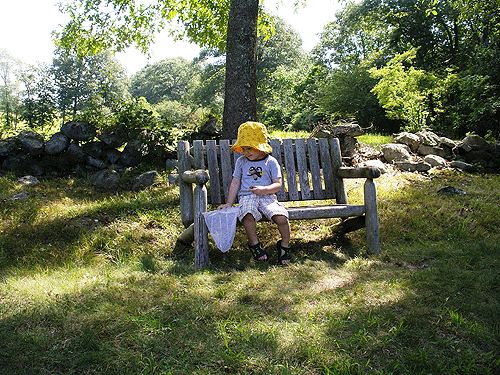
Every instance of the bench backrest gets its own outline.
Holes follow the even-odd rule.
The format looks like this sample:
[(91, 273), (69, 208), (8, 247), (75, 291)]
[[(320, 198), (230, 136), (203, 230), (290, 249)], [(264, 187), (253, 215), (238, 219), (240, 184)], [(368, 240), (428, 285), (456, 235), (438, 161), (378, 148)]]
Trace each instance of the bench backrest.
[[(308, 139), (271, 139), (272, 154), (278, 161), (282, 169), (283, 181), (282, 189), (277, 193), (278, 201), (295, 201), (312, 200), (335, 199), (338, 204), (347, 204), (347, 200), (342, 179), (335, 173), (342, 165), (342, 161), (339, 141), (335, 138), (324, 138), (316, 139), (310, 138)], [(229, 147), (236, 141), (223, 140), (217, 141), (209, 140), (205, 141), (194, 141), (192, 148), (186, 140), (178, 143), (179, 171), (180, 175), (187, 169), (208, 169), (210, 176), (208, 187), (208, 203), (217, 204), (225, 203), (231, 181), (235, 163), (240, 154), (233, 151)]]

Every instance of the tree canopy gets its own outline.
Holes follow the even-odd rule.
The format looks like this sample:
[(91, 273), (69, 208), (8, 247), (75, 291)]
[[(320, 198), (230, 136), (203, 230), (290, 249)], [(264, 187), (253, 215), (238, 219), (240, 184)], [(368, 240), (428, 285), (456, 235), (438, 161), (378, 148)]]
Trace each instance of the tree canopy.
[[(167, 28), (177, 37), (186, 37), (208, 47), (193, 61), (176, 58), (149, 65), (135, 75), (130, 87), (108, 51), (82, 56), (59, 49), (51, 66), (25, 67), (2, 50), (0, 54), (0, 123), (14, 125), (23, 119), (32, 127), (50, 121), (58, 114), (77, 115), (91, 111), (94, 119), (104, 119), (116, 110), (127, 108), (128, 116), (135, 107), (163, 119), (170, 126), (185, 128), (184, 122), (194, 127), (207, 113), (223, 117), (224, 137), (233, 138), (239, 123), (254, 118), (271, 126), (308, 130), (320, 121), (355, 120), (364, 127), (373, 126), (374, 131), (390, 133), (403, 129), (429, 129), (443, 135), (460, 137), (471, 132), (498, 139), (500, 135), (500, 24), (498, 16), (500, 0), (479, 0), (473, 3), (456, 0), (435, 1), (385, 0), (363, 0), (345, 3), (321, 33), (320, 42), (309, 55), (302, 51), (300, 37), (291, 26), (264, 13), (262, 4), (255, 0), (236, 0), (221, 3), (156, 0), (147, 5), (139, 0), (69, 0), (63, 7), (75, 16), (59, 33), (60, 43), (81, 52), (94, 52), (107, 46), (116, 51), (134, 44), (147, 48), (157, 30)], [(257, 29), (272, 19), (275, 34), (257, 36)], [(135, 103), (116, 104), (129, 93), (148, 99)], [(216, 12), (225, 12), (224, 18), (212, 19)]]
[(60, 10), (71, 17), (70, 21), (60, 31), (55, 34), (59, 44), (66, 49), (72, 50), (83, 56), (103, 50), (121, 51), (132, 45), (144, 53), (148, 52), (149, 47), (158, 32), (167, 28), (174, 37), (179, 39), (186, 37), (191, 41), (202, 46), (224, 49), (229, 7), (229, 0), (202, 0), (194, 1), (172, 0), (154, 0), (146, 4), (139, 0), (84, 0), (60, 3)]

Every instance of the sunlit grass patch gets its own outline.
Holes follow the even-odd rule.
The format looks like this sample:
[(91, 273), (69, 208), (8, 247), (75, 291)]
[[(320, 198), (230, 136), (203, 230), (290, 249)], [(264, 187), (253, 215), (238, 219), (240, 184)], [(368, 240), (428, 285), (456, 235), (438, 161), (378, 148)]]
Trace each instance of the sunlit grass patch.
[(362, 143), (367, 144), (377, 149), (378, 150), (380, 150), (381, 145), (389, 143), (391, 143), (391, 137), (390, 135), (370, 134), (364, 134), (355, 138)]
[(276, 129), (269, 129), (269, 132), (270, 138), (285, 139), (289, 138), (296, 139), (305, 138), (309, 138), (310, 134), (310, 132), (304, 131), (287, 131)]

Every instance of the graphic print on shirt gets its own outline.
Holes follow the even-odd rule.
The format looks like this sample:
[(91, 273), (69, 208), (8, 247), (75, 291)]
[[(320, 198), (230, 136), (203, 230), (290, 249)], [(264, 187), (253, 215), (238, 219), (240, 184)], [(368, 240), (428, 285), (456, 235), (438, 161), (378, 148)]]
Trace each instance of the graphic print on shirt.
[(253, 166), (249, 168), (249, 174), (246, 176), (253, 176), (254, 180), (258, 180), (263, 174), (262, 168), (260, 167), (255, 168)]

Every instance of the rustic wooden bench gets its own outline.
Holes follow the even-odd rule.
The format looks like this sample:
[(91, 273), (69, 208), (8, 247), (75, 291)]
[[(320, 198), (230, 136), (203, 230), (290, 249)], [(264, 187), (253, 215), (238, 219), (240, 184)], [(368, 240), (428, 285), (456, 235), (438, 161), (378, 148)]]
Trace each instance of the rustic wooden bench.
[[(281, 191), (276, 194), (280, 202), (301, 201), (320, 201), (311, 206), (287, 207), (290, 220), (329, 218), (359, 218), (362, 226), (366, 226), (367, 251), (370, 255), (380, 253), (376, 191), (373, 179), (380, 176), (380, 171), (375, 168), (357, 168), (343, 167), (339, 141), (335, 138), (311, 139), (271, 139), (272, 153), (282, 167), (283, 182)], [(194, 141), (192, 147), (185, 141), (178, 142), (178, 160), (181, 220), (186, 229), (178, 239), (185, 244), (194, 242), (196, 266), (202, 267), (208, 265), (208, 232), (202, 213), (207, 211), (207, 204), (219, 205), (226, 202), (235, 162), (240, 155), (230, 149), (230, 140), (209, 141)], [(343, 178), (364, 178), (364, 205), (348, 205)], [(329, 204), (333, 199), (335, 204)]]

